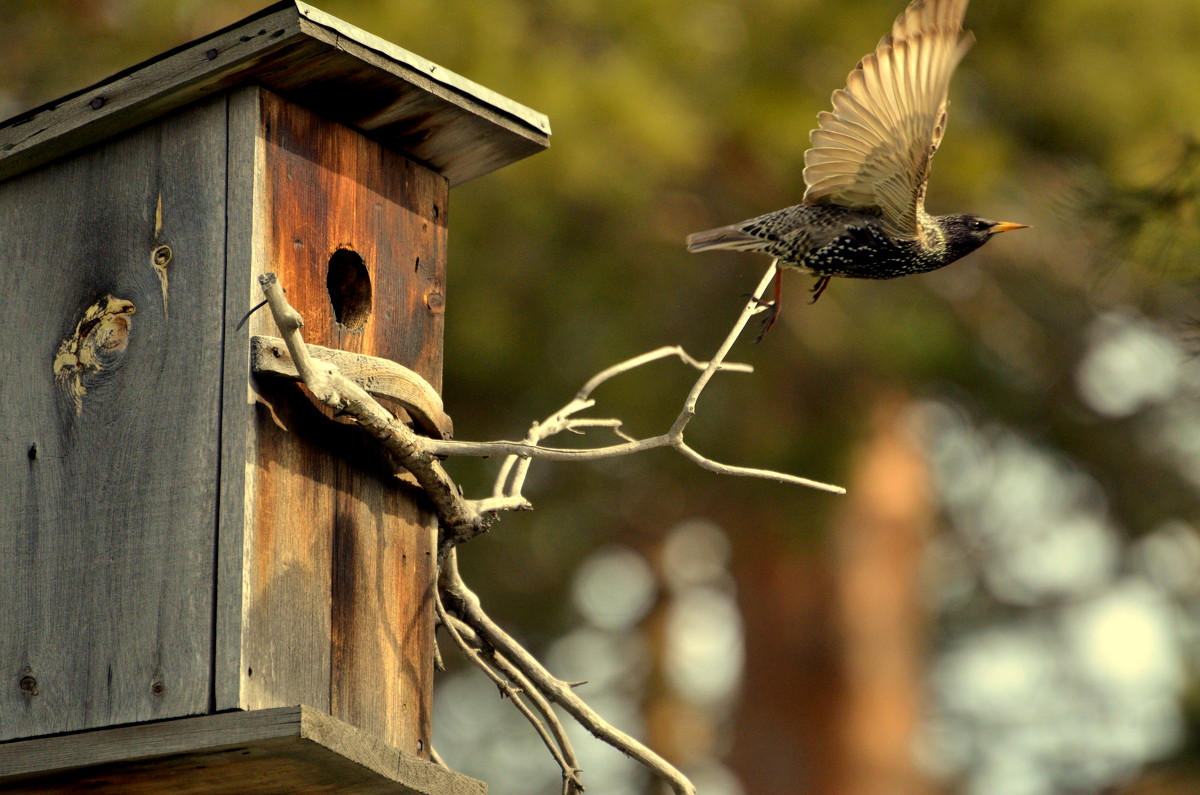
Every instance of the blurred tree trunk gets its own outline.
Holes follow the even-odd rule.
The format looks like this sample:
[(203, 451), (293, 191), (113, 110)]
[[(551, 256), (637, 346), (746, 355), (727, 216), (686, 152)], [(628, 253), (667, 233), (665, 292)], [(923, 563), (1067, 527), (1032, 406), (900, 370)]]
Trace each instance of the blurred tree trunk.
[(922, 704), (922, 664), (926, 614), (921, 603), (918, 574), (922, 546), (932, 520), (927, 470), (908, 429), (909, 403), (905, 395), (887, 393), (877, 400), (869, 433), (855, 457), (846, 497), (834, 513), (829, 540), (833, 554), (789, 554), (775, 545), (740, 549), (738, 580), (745, 612), (747, 655), (745, 700), (738, 716), (731, 762), (747, 791), (755, 795), (836, 794), (857, 795), (919, 795), (933, 790), (914, 763), (913, 752)]

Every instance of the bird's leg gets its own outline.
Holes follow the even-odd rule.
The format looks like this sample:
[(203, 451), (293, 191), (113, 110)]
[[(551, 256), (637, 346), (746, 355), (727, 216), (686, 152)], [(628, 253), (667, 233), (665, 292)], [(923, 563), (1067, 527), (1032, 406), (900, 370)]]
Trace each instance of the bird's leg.
[(758, 300), (760, 306), (767, 307), (768, 311), (763, 319), (759, 333), (754, 342), (759, 343), (775, 323), (778, 317), (781, 306), (783, 269), (779, 268), (775, 274), (774, 283), (773, 300), (769, 302)]
[(823, 276), (818, 278), (818, 279), (811, 289), (813, 296), (810, 303), (815, 304), (827, 287), (831, 279), (831, 276)]

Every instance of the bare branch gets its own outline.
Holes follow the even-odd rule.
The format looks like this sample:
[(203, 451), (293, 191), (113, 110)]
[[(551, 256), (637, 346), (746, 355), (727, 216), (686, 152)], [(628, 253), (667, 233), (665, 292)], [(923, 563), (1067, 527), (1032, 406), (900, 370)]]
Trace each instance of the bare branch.
[(562, 708), (593, 735), (630, 757), (664, 780), (676, 795), (697, 795), (694, 785), (672, 765), (639, 741), (611, 725), (575, 694), (570, 684), (551, 675), (538, 660), (493, 622), (483, 609), (477, 596), (463, 582), (457, 568), (455, 549), (450, 551), (443, 563), (439, 586), (446, 608), (474, 630), (486, 644), (502, 655), (526, 677), (531, 686)]
[[(677, 795), (695, 795), (695, 787), (679, 771), (640, 742), (609, 724), (572, 691), (573, 685), (555, 677), (485, 614), (477, 596), (464, 584), (457, 568), (455, 546), (486, 530), (497, 512), (531, 509), (521, 492), (532, 460), (600, 460), (670, 446), (701, 467), (720, 474), (756, 477), (844, 494), (842, 488), (774, 471), (726, 465), (706, 458), (684, 442), (684, 430), (696, 412), (696, 404), (705, 387), (718, 371), (751, 372), (751, 367), (723, 361), (752, 316), (762, 310), (759, 299), (776, 274), (774, 262), (710, 362), (699, 362), (677, 346), (664, 347), (610, 366), (587, 381), (571, 401), (540, 423), (533, 423), (522, 442), (458, 442), (419, 436), (389, 413), (358, 383), (341, 373), (336, 363), (313, 357), (302, 339), (303, 318), (289, 304), (273, 273), (259, 277), (269, 305), (299, 375), (317, 399), (334, 410), (350, 416), (384, 445), (400, 466), (411, 472), (432, 500), (439, 515), (441, 532), (438, 559), (440, 570), (435, 607), (440, 621), (458, 647), (492, 680), (534, 727), (562, 770), (564, 795), (575, 795), (583, 791), (577, 759), (552, 704), (560, 706), (598, 738), (625, 753), (665, 780)], [(620, 419), (577, 417), (596, 404), (590, 395), (604, 382), (638, 367), (671, 356), (700, 371), (668, 433), (636, 440), (623, 432)], [(489, 498), (466, 501), (439, 462), (439, 455), (487, 455), (506, 455)], [(544, 440), (563, 432), (583, 433), (595, 428), (611, 430), (622, 442), (588, 449), (543, 447)]]
[(753, 477), (793, 485), (797, 485), (840, 494), (844, 494), (845, 490), (841, 487), (829, 485), (798, 476), (762, 469), (743, 467), (721, 464), (705, 457), (680, 440), (672, 446), (687, 458), (702, 468), (722, 475)]
[[(629, 359), (605, 369), (587, 381), (570, 402), (540, 423), (533, 423), (523, 441), (468, 442), (432, 440), (428, 447), (438, 455), (484, 456), (507, 455), (493, 487), (493, 499), (509, 498), (524, 503), (521, 490), (531, 460), (570, 461), (597, 461), (669, 446), (707, 470), (721, 474), (761, 478), (787, 484), (803, 486), (838, 494), (846, 493), (842, 487), (780, 472), (722, 464), (700, 454), (684, 442), (684, 430), (696, 412), (695, 407), (703, 390), (718, 371), (753, 372), (749, 365), (724, 362), (725, 358), (751, 318), (763, 310), (761, 297), (776, 275), (778, 264), (773, 261), (711, 362), (700, 362), (689, 355), (679, 346), (666, 346)], [(591, 394), (604, 382), (643, 365), (673, 356), (702, 372), (686, 397), (680, 413), (668, 433), (644, 439), (632, 439), (620, 429), (621, 421), (613, 419), (596, 420), (574, 417), (576, 413), (595, 406)], [(592, 427), (610, 427), (625, 443), (584, 449), (548, 447), (541, 444), (545, 439), (562, 432), (580, 431)]]
[(274, 273), (265, 273), (258, 278), (277, 326), (301, 378), (315, 397), (335, 411), (351, 416), (392, 454), (400, 465), (412, 474), (433, 502), (439, 515), (444, 536), (454, 539), (473, 537), (486, 530), (492, 520), (491, 515), (480, 514), (459, 492), (458, 488), (437, 459), (425, 446), (427, 439), (416, 434), (403, 423), (398, 421), (359, 385), (342, 375), (334, 364), (316, 362), (309, 354), (301, 333), (303, 319), (288, 302)]
[(468, 502), (479, 514), (507, 511), (511, 512), (532, 510), (534, 505), (521, 496), (511, 497), (501, 496), (469, 501)]
[[(645, 364), (664, 358), (675, 356), (693, 368), (700, 370), (708, 369), (710, 363), (698, 361), (692, 357), (680, 346), (666, 346), (632, 358), (609, 367), (589, 379), (575, 396), (576, 401), (585, 401), (598, 386), (616, 376), (632, 370)], [(752, 373), (754, 368), (750, 365), (735, 363), (725, 363), (717, 362), (717, 368), (732, 372)]]
[(425, 446), (430, 452), (439, 456), (453, 456), (488, 457), (499, 454), (553, 461), (593, 461), (628, 455), (669, 445), (669, 438), (665, 435), (656, 437), (602, 447), (581, 449), (545, 447), (537, 443), (504, 441), (476, 442), (426, 439)]
[(767, 287), (773, 280), (777, 272), (777, 259), (768, 268), (758, 286), (752, 294), (738, 319), (712, 359), (704, 369), (686, 398), (683, 410), (671, 430), (671, 434), (681, 437), (683, 430), (695, 413), (695, 407), (701, 393), (713, 376), (721, 367), (725, 357), (744, 329), (750, 318), (764, 310), (761, 299)]
[[(528, 510), (531, 506), (521, 493), (532, 460), (571, 461), (597, 461), (669, 446), (702, 467), (720, 474), (755, 477), (837, 493), (845, 493), (841, 487), (779, 472), (721, 464), (700, 454), (684, 442), (684, 430), (696, 412), (695, 406), (704, 388), (718, 371), (753, 372), (749, 365), (724, 362), (726, 356), (752, 316), (762, 310), (760, 298), (775, 275), (777, 265), (773, 262), (711, 362), (698, 361), (679, 346), (665, 346), (610, 366), (588, 380), (571, 401), (540, 423), (534, 423), (523, 441), (468, 442), (421, 437), (393, 417), (365, 391), (330, 362), (316, 360), (309, 354), (300, 333), (304, 321), (288, 302), (272, 273), (259, 278), (298, 373), (318, 400), (353, 417), (386, 446), (403, 468), (411, 472), (433, 500), (441, 519), (444, 545), (460, 543), (486, 531), (499, 511)], [(623, 432), (620, 419), (577, 417), (579, 413), (595, 406), (591, 394), (606, 381), (649, 363), (673, 357), (701, 371), (668, 433), (638, 440)], [(465, 500), (437, 459), (451, 455), (487, 457), (505, 455), (489, 499)], [(587, 448), (544, 447), (544, 440), (562, 432), (582, 433), (591, 428), (609, 428), (622, 441), (616, 444)]]
[[(545, 698), (529, 680), (501, 654), (485, 647), (476, 632), (460, 618), (447, 614), (440, 592), (435, 595), (435, 610), (441, 623), (460, 650), (497, 685), (501, 692), (531, 724), (561, 769), (564, 781), (564, 791), (571, 795), (584, 791), (577, 758), (565, 730)], [(524, 697), (532, 702), (541, 718), (525, 702)]]

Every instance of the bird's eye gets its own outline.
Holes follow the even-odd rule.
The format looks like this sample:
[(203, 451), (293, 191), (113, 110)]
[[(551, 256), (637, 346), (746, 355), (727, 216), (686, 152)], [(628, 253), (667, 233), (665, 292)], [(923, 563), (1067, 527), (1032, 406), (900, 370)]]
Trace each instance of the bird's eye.
[(970, 226), (973, 231), (982, 231), (990, 228), (991, 224), (985, 220), (976, 219), (971, 222)]

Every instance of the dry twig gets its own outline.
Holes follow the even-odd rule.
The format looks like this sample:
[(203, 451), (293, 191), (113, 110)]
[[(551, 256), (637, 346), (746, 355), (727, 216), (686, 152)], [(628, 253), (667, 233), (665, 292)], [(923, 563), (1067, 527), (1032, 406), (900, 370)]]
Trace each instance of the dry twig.
[(440, 597), (454, 615), (473, 630), (481, 641), (500, 659), (506, 660), (523, 675), (531, 688), (561, 707), (594, 736), (630, 757), (666, 781), (676, 795), (697, 795), (694, 785), (672, 765), (639, 741), (608, 723), (574, 692), (570, 684), (551, 675), (538, 660), (492, 621), (483, 609), (478, 596), (465, 585), (458, 571), (455, 551), (451, 550), (443, 564), (439, 580)]
[(303, 318), (288, 302), (274, 273), (266, 273), (259, 277), (268, 305), (299, 374), (315, 398), (336, 411), (352, 417), (390, 452), (401, 466), (413, 475), (434, 503), (445, 536), (454, 537), (462, 536), (471, 537), (486, 530), (494, 516), (480, 514), (472, 504), (461, 496), (457, 486), (445, 471), (436, 455), (426, 448), (427, 438), (420, 436), (393, 416), (359, 385), (342, 375), (334, 364), (318, 361), (310, 356), (302, 336)]
[[(522, 442), (457, 442), (420, 436), (389, 413), (373, 397), (331, 363), (312, 358), (302, 338), (303, 319), (288, 302), (274, 274), (265, 274), (259, 279), (275, 321), (300, 376), (316, 399), (338, 412), (352, 417), (391, 453), (399, 466), (413, 475), (432, 500), (439, 517), (439, 583), (435, 603), (439, 621), (462, 652), (491, 679), (531, 723), (562, 770), (564, 795), (575, 795), (583, 790), (576, 755), (551, 704), (558, 704), (593, 735), (622, 751), (665, 780), (677, 795), (695, 795), (695, 787), (679, 771), (640, 742), (609, 724), (574, 693), (570, 684), (555, 677), (486, 615), (476, 595), (464, 584), (457, 567), (455, 546), (487, 530), (497, 512), (532, 508), (521, 492), (532, 460), (593, 461), (669, 446), (705, 469), (723, 474), (756, 477), (844, 494), (841, 487), (773, 471), (726, 465), (705, 457), (684, 442), (684, 430), (694, 415), (700, 395), (717, 371), (751, 372), (749, 365), (726, 363), (725, 358), (752, 316), (763, 310), (760, 299), (777, 271), (773, 263), (710, 362), (698, 362), (677, 346), (663, 347), (609, 367), (591, 378), (565, 406), (532, 427)], [(619, 419), (577, 417), (596, 404), (591, 395), (603, 382), (644, 365), (672, 356), (701, 371), (672, 426), (665, 434), (638, 440), (623, 433)], [(487, 456), (506, 455), (489, 498), (466, 500), (438, 460), (449, 455)], [(541, 443), (563, 431), (580, 432), (595, 428), (610, 429), (622, 442), (589, 449), (552, 448)]]
[[(725, 357), (752, 317), (764, 309), (759, 300), (775, 276), (777, 265), (772, 263), (731, 330), (709, 362), (698, 362), (678, 346), (663, 347), (614, 365), (592, 377), (566, 405), (540, 423), (534, 423), (523, 441), (466, 442), (449, 440), (429, 440), (428, 449), (438, 455), (489, 456), (504, 453), (507, 457), (499, 472), (491, 497), (475, 502), (473, 507), (481, 513), (503, 510), (522, 510), (531, 507), (521, 492), (530, 463), (535, 459), (565, 461), (595, 461), (666, 447), (674, 449), (701, 467), (720, 474), (755, 477), (840, 494), (846, 493), (844, 488), (798, 476), (767, 470), (723, 464), (706, 457), (689, 446), (684, 439), (685, 428), (696, 413), (696, 405), (705, 387), (718, 371), (752, 372), (750, 365), (725, 363)], [(580, 418), (576, 414), (596, 405), (590, 394), (604, 382), (648, 363), (673, 356), (701, 371), (672, 427), (664, 434), (639, 440), (628, 437), (621, 430), (621, 420)], [(624, 441), (618, 444), (586, 449), (568, 449), (543, 446), (544, 440), (564, 431), (577, 432), (597, 427), (610, 429)], [(460, 536), (457, 541), (468, 540), (469, 536)]]
[[(435, 594), (435, 608), (439, 621), (465, 656), (496, 684), (503, 696), (511, 701), (517, 709), (531, 724), (561, 769), (564, 795), (575, 795), (584, 791), (579, 765), (572, 745), (563, 726), (539, 687), (506, 657), (482, 640), (473, 628), (456, 614), (452, 615), (446, 610), (441, 587)], [(525, 698), (530, 701), (538, 714), (525, 703)], [(454, 559), (455, 553), (451, 550), (448, 560)]]

